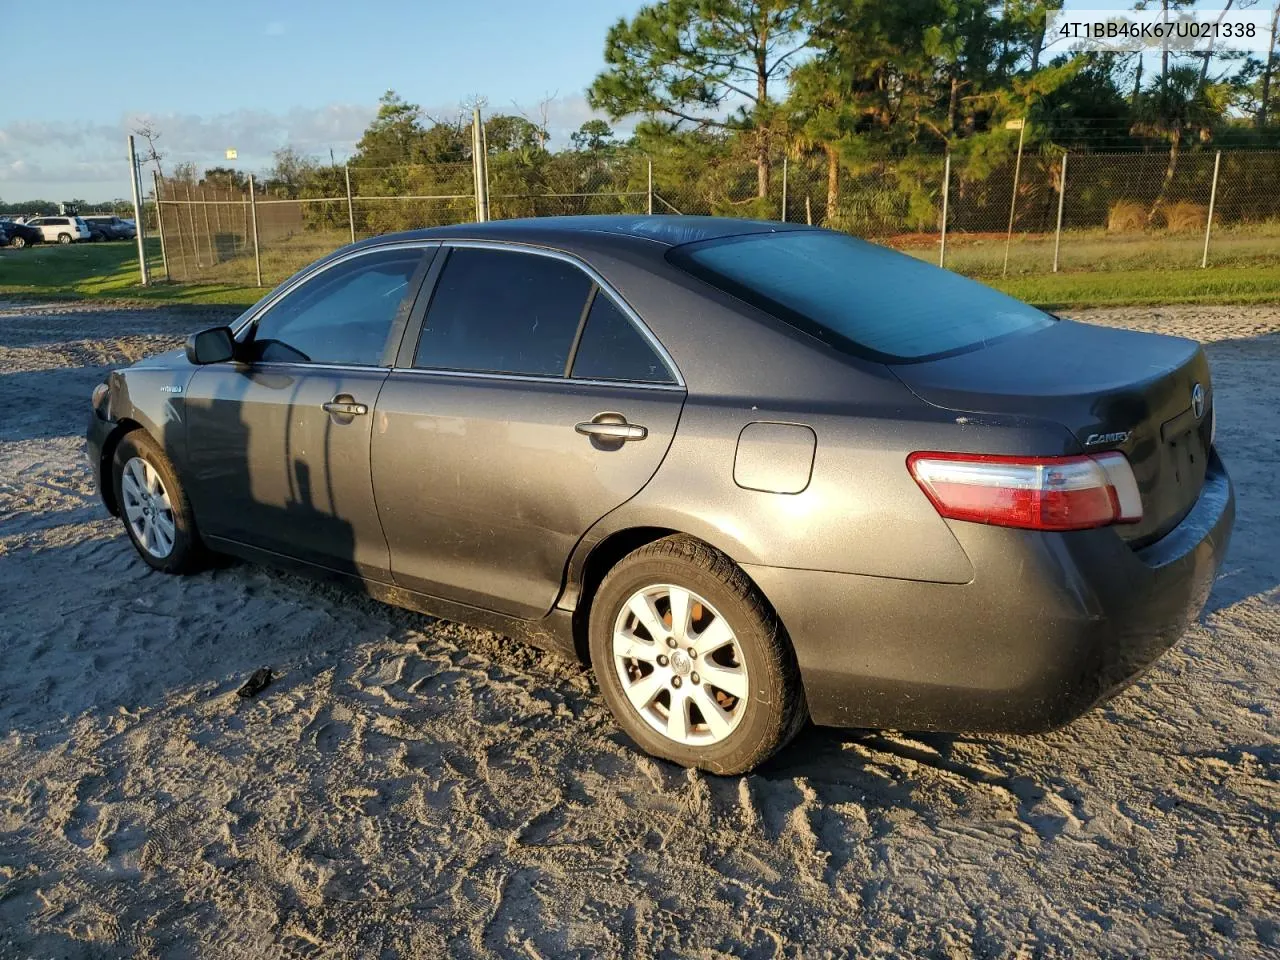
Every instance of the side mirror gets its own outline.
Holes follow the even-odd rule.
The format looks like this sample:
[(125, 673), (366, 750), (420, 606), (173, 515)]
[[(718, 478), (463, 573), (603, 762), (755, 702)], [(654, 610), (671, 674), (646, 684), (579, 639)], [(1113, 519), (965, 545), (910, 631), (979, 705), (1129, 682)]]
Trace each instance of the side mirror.
[(229, 327), (219, 326), (198, 332), (190, 336), (185, 345), (186, 356), (191, 363), (201, 365), (223, 362), (233, 359), (235, 350), (235, 342)]

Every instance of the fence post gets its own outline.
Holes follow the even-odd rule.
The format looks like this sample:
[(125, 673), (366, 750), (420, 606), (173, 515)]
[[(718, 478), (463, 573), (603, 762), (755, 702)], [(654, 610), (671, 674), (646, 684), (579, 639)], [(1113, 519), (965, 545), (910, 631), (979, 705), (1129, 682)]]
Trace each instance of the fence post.
[(160, 181), (157, 171), (152, 171), (154, 192), (157, 214), (157, 229), (166, 281), (172, 281), (167, 255), (167, 251), (163, 221), (163, 212), (161, 204)]
[(950, 168), (951, 164), (951, 156), (948, 150), (945, 156), (944, 163), (944, 176), (942, 194), (941, 229), (940, 241), (939, 268), (945, 267), (946, 242), (948, 225)]
[(788, 156), (784, 153), (783, 162), (782, 185), (781, 218), (781, 222), (787, 222), (788, 180)]
[(1007, 276), (1007, 272), (1013, 227), (1015, 221), (1017, 192), (1020, 175), (1020, 170), (1026, 126), (1025, 116), (1019, 123), (1019, 137), (1011, 195), (1011, 203), (1007, 234), (1006, 245), (1002, 270), (1002, 276)]
[(647, 160), (647, 215), (653, 216), (653, 168), (651, 156)]
[(1221, 151), (1216, 152), (1206, 226), (1201, 268), (1206, 268), (1210, 237), (1216, 198), (1216, 191), (1220, 167)]
[(356, 238), (354, 222), (353, 201), (351, 186), (349, 164), (344, 166), (346, 190), (351, 243), (355, 243)]
[(256, 193), (252, 174), (249, 174), (248, 180), (249, 194), (249, 201), (252, 223), (252, 230), (256, 277), (256, 285), (262, 287), (262, 276), (260, 256), (258, 224), (256, 212)]
[(140, 284), (145, 287), (149, 285), (149, 275), (145, 247), (145, 223), (142, 213), (140, 180), (134, 141), (134, 137), (129, 135), (127, 140), (135, 224), (136, 239), (140, 273)]
[(806, 225), (812, 226), (811, 200), (810, 196), (806, 192), (805, 201)]
[(476, 205), (476, 222), (483, 223), (489, 219), (489, 205), (487, 187), (487, 177), (484, 136), (479, 108), (474, 108), (473, 113), (472, 148), (473, 152), (473, 170)]
[(1065, 189), (1067, 170), (1067, 164), (1069, 152), (1064, 151), (1060, 176), (1059, 193), (1052, 272), (1056, 273), (1059, 269), (1059, 256), (1064, 206)]

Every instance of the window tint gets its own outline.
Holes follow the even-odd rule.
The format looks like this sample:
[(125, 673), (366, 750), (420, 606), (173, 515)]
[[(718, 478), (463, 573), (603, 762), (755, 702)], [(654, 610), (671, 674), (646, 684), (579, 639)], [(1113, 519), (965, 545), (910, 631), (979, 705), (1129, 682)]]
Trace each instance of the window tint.
[(691, 244), (668, 253), (670, 261), (837, 347), (870, 353), (884, 360), (911, 360), (964, 350), (1005, 335), (1046, 326), (1054, 322), (1047, 314), (974, 281), (888, 249), (833, 232), (798, 230)]
[(608, 296), (599, 291), (593, 301), (574, 362), (572, 376), (585, 379), (614, 380), (659, 383), (674, 383), (673, 379), (662, 360), (645, 337)]
[(433, 295), (415, 357), (415, 367), (562, 377), (592, 282), (583, 271), (560, 259), (528, 253), (461, 247), (451, 250)]
[(255, 359), (268, 361), (380, 365), (390, 327), (424, 251), (412, 248), (364, 254), (324, 271), (284, 297), (258, 320), (253, 337)]

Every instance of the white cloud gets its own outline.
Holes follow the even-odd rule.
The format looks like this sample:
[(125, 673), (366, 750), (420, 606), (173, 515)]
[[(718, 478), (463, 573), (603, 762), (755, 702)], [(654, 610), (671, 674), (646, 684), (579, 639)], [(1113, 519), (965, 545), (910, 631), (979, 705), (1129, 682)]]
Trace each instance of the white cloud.
[[(263, 170), (271, 164), (273, 151), (287, 145), (326, 160), (331, 149), (340, 161), (350, 154), (376, 111), (373, 105), (334, 103), (315, 107), (297, 107), (281, 112), (246, 108), (213, 115), (138, 112), (122, 115), (116, 123), (16, 121), (0, 128), (0, 178), (5, 199), (54, 198), (70, 192), (90, 200), (127, 194), (129, 187), (125, 140), (128, 133), (146, 122), (161, 134), (156, 144), (167, 168), (188, 161), (200, 168), (224, 164), (226, 148), (238, 150), (237, 166), (247, 171)], [(570, 134), (596, 115), (580, 95), (548, 100), (545, 113), (553, 150), (567, 148)], [(485, 114), (521, 113), (537, 123), (543, 120), (539, 101), (487, 105)], [(464, 111), (459, 103), (424, 107), (424, 118), (450, 119)], [(625, 134), (630, 125), (623, 124), (619, 132)]]

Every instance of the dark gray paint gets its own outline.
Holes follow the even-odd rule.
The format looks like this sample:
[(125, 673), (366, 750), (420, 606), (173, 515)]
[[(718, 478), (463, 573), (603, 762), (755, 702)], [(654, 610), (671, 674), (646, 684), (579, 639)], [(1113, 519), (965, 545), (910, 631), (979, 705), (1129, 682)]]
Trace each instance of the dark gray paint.
[[(893, 368), (840, 353), (670, 265), (663, 257), (670, 244), (711, 236), (806, 227), (693, 218), (569, 218), (457, 226), (365, 242), (339, 252), (287, 282), (236, 323), (243, 334), (262, 307), (333, 262), (389, 244), (486, 243), (573, 259), (619, 299), (669, 353), (681, 387), (669, 389), (404, 371), (438, 268), (423, 261), (423, 292), (406, 295), (381, 369), (303, 371), (215, 365), (196, 374), (180, 351), (113, 373), (110, 410), (90, 420), (91, 455), (102, 465), (121, 431), (138, 425), (161, 440), (194, 494), (197, 518), (230, 553), (350, 575), (387, 602), (471, 621), (564, 650), (580, 649), (584, 614), (604, 559), (670, 530), (696, 536), (736, 559), (774, 605), (795, 646), (813, 715), (818, 722), (1027, 730), (1063, 721), (1151, 661), (1198, 611), (1227, 544), (1233, 508), (1230, 483), (1208, 446), (1208, 416), (1191, 428), (1201, 476), (1171, 480), (1168, 424), (1181, 425), (1180, 392), (1194, 380), (1213, 398), (1202, 353), (1175, 340), (1055, 324), (1051, 348), (1029, 335), (939, 361)], [(1131, 431), (1150, 527), (1046, 534), (943, 521), (910, 477), (905, 458), (917, 450), (1049, 455), (1080, 453), (1082, 430)], [(574, 426), (610, 411), (648, 428), (646, 439), (602, 448)], [(340, 390), (368, 404), (370, 413), (347, 424), (316, 410)], [(813, 438), (794, 445), (751, 424), (788, 423)], [(802, 488), (798, 476), (805, 445), (812, 446), (812, 467)], [(255, 411), (230, 412), (240, 397), (259, 405)], [(1124, 349), (1094, 364), (1097, 349)]]

